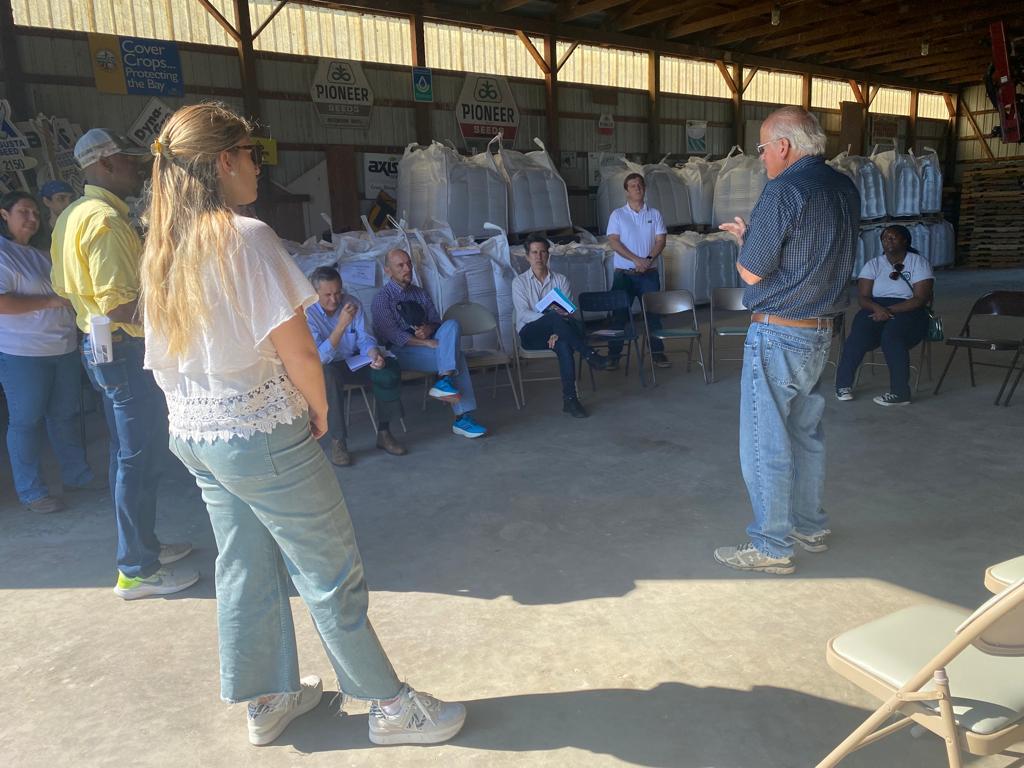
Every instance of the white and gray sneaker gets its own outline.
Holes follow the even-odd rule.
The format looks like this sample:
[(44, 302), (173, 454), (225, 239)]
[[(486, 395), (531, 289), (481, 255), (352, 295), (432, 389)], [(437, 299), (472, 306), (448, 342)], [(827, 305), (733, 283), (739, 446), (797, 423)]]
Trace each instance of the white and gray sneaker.
[(737, 547), (720, 547), (715, 550), (714, 557), (719, 563), (738, 570), (749, 571), (757, 571), (776, 574), (789, 574), (795, 572), (795, 566), (790, 557), (773, 557), (758, 550), (749, 542)]
[(905, 397), (891, 392), (887, 392), (882, 395), (877, 396), (873, 398), (873, 402), (879, 405), (887, 407), (894, 406), (905, 406), (911, 403), (910, 397)]
[(379, 702), (373, 702), (369, 714), (369, 738), (374, 744), (383, 745), (406, 744), (430, 744), (443, 742), (455, 736), (462, 729), (466, 715), (466, 708), (460, 703), (450, 703), (441, 701), (426, 693), (418, 692), (407, 685), (402, 690), (396, 702), (385, 707)]
[(323, 693), (322, 682), (318, 676), (307, 676), (300, 680), (301, 688), (300, 692), (277, 694), (265, 703), (250, 702), (248, 706), (248, 730), (250, 743), (257, 746), (267, 745), (274, 741), (294, 719), (314, 709), (320, 701)]
[(842, 401), (850, 401), (854, 399), (853, 396), (852, 388), (848, 387), (836, 387), (836, 396), (837, 400)]
[(817, 553), (826, 551), (829, 547), (826, 540), (831, 534), (831, 529), (822, 529), (810, 534), (803, 534), (795, 530), (790, 534), (796, 543), (808, 552)]

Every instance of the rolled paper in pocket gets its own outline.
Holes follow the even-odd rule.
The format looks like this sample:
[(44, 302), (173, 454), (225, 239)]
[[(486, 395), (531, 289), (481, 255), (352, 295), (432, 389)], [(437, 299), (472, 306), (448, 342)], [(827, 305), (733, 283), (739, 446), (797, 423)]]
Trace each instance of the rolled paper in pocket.
[(94, 364), (108, 363), (113, 361), (111, 320), (105, 316), (99, 315), (93, 317), (91, 321), (90, 342)]

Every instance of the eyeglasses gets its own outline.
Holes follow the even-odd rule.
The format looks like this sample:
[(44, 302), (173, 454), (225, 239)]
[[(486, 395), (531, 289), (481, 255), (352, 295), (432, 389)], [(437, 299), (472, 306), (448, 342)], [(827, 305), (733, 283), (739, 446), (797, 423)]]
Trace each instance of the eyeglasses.
[(232, 151), (239, 150), (249, 150), (253, 164), (258, 167), (262, 165), (264, 156), (264, 147), (260, 144), (250, 144), (246, 145), (238, 145), (232, 148)]
[(904, 263), (898, 263), (894, 265), (893, 264), (894, 270), (890, 273), (889, 278), (892, 280), (897, 280), (901, 279), (903, 268), (904, 270)]
[(756, 149), (758, 156), (764, 155), (763, 154), (766, 146), (776, 141), (780, 141), (783, 137), (779, 137), (757, 145)]

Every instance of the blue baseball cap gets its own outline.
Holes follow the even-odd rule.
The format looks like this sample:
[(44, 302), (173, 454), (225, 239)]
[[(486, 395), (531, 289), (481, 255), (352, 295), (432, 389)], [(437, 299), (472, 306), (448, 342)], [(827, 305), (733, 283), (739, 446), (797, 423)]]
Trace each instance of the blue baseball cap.
[(61, 180), (52, 180), (45, 183), (40, 189), (39, 193), (41, 197), (50, 198), (57, 194), (62, 193), (74, 194), (74, 191), (70, 185)]

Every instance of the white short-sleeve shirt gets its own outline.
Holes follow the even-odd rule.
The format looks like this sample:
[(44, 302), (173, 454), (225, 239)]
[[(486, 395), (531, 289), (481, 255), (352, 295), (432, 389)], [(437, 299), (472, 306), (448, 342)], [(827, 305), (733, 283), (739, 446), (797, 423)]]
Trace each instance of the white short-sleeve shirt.
[[(69, 308), (50, 308), (19, 314), (0, 314), (0, 352), (14, 356), (37, 357), (63, 355), (74, 351), (78, 345), (74, 312)], [(12, 240), (0, 237), (0, 294), (13, 294), (35, 296), (55, 296), (50, 280), (51, 261), (48, 254), (30, 246), (22, 246)]]
[[(911, 286), (901, 277), (890, 279), (890, 274), (895, 271), (887, 257), (883, 255), (871, 260), (865, 264), (859, 275), (860, 279), (873, 280), (872, 294), (873, 298), (890, 298), (909, 299), (914, 295)], [(920, 255), (908, 252), (904, 258), (902, 275), (914, 285), (923, 280), (933, 279), (934, 273), (928, 261)]]
[[(635, 211), (627, 204), (612, 211), (606, 231), (607, 235), (617, 235), (624, 246), (639, 258), (648, 258), (658, 236), (668, 234), (659, 211), (645, 204), (639, 211)], [(619, 269), (634, 269), (634, 264), (617, 253), (614, 254), (614, 268)]]
[(167, 398), (170, 432), (178, 438), (210, 441), (252, 436), (255, 432), (269, 432), (280, 423), (290, 423), (307, 411), (307, 404), (288, 377), (270, 337), (272, 331), (318, 299), (310, 283), (285, 250), (273, 230), (261, 221), (235, 216), (241, 246), (228, 255), (226, 270), (232, 285), (224, 286), (215, 265), (209, 261), (205, 284), (209, 317), (205, 329), (198, 329), (186, 353), (171, 355), (165, 340), (146, 321), (146, 368), (150, 368)]

